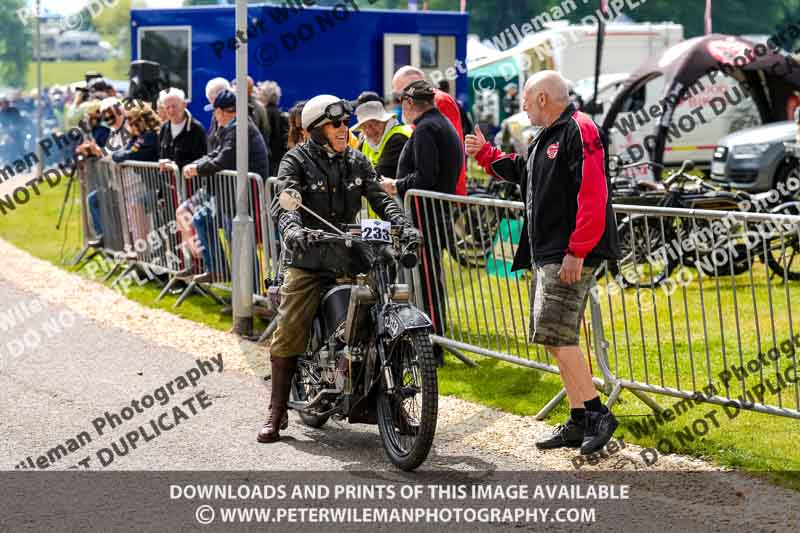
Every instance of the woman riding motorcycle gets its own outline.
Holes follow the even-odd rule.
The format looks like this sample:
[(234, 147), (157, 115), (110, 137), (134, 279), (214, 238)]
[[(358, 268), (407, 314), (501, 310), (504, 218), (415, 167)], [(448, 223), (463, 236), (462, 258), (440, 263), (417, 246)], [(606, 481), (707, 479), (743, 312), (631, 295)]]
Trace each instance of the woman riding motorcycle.
[[(407, 226), (406, 232), (419, 234), (408, 225), (400, 207), (381, 189), (373, 167), (365, 156), (348, 145), (348, 123), (352, 114), (352, 107), (348, 102), (331, 95), (320, 95), (308, 101), (302, 111), (302, 125), (310, 138), (289, 151), (281, 161), (278, 174), (284, 190), (292, 189), (301, 193), (303, 205), (336, 227), (354, 223), (365, 195), (373, 210), (382, 218), (396, 225)], [(320, 301), (322, 287), (340, 276), (359, 273), (361, 263), (355, 249), (349, 249), (338, 243), (328, 243), (309, 246), (306, 229), (328, 229), (324, 224), (303, 210), (286, 211), (277, 206), (275, 212), (284, 247), (292, 255), (280, 292), (281, 298), (278, 311), (278, 324), (271, 343), (272, 392), (267, 422), (258, 433), (258, 442), (271, 443), (280, 440), (279, 430), (288, 427), (287, 405), (298, 356), (306, 350), (311, 326)]]

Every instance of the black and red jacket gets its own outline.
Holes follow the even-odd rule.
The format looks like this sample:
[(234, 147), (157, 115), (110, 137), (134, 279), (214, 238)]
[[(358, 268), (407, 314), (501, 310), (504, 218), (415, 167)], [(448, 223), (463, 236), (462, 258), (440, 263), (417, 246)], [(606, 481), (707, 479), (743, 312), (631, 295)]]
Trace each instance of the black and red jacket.
[(532, 262), (541, 265), (561, 262), (567, 253), (585, 259), (585, 266), (598, 266), (603, 260), (619, 258), (619, 243), (605, 169), (606, 165), (605, 151), (598, 127), (590, 118), (570, 104), (554, 123), (542, 131), (529, 148), (527, 162), (516, 154), (506, 154), (487, 143), (476, 156), (477, 162), (488, 172), (496, 177), (520, 184), (526, 206), (523, 233), (530, 238), (521, 240), (514, 259), (513, 270), (531, 268)]

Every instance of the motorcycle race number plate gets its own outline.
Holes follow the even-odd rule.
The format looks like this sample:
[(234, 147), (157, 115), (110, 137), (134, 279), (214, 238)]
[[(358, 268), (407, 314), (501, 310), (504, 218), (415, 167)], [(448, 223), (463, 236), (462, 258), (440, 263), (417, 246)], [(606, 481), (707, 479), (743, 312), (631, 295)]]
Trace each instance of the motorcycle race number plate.
[(366, 219), (361, 221), (361, 238), (366, 241), (391, 242), (390, 232), (391, 228), (391, 223), (385, 221), (373, 219)]

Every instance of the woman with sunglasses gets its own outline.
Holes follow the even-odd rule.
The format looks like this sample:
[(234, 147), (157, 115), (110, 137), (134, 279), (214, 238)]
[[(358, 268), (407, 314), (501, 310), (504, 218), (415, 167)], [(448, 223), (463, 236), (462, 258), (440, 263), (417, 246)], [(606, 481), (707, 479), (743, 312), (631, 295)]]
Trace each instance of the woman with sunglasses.
[[(350, 103), (330, 95), (322, 95), (309, 100), (304, 106), (301, 117), (302, 126), (309, 138), (288, 152), (281, 161), (278, 174), (285, 190), (291, 189), (301, 193), (303, 205), (336, 227), (354, 223), (362, 205), (362, 197), (366, 197), (373, 210), (382, 218), (396, 225), (408, 225), (401, 209), (380, 187), (375, 171), (364, 155), (350, 147), (348, 125), (353, 111)], [(311, 246), (306, 239), (306, 229), (327, 229), (326, 225), (305, 211), (286, 211), (277, 206), (275, 212), (284, 247), (291, 257), (282, 283), (277, 326), (271, 346), (272, 389), (268, 420), (258, 435), (258, 442), (271, 443), (280, 440), (279, 430), (288, 427), (287, 406), (292, 378), (297, 366), (297, 358), (306, 348), (308, 334), (319, 303), (321, 288), (331, 280), (363, 271), (363, 265), (354, 251), (340, 243), (329, 243)]]

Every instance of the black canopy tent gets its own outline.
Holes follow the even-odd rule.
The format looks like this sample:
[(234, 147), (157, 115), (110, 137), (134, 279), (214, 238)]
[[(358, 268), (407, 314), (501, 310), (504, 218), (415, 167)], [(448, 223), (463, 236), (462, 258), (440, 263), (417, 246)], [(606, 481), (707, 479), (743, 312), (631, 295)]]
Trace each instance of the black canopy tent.
[(699, 80), (707, 75), (712, 83), (726, 76), (732, 77), (748, 89), (764, 124), (790, 119), (787, 115), (787, 103), (796, 90), (800, 90), (800, 64), (784, 52), (763, 44), (755, 44), (743, 38), (720, 34), (711, 34), (690, 39), (668, 49), (659, 57), (647, 63), (631, 75), (611, 105), (603, 123), (603, 131), (608, 135), (619, 113), (627, 109), (631, 101), (643, 87), (656, 78), (664, 76), (664, 93), (660, 102), (662, 113), (650, 142), (646, 143), (642, 153), (648, 152), (652, 162), (662, 163), (669, 129), (678, 102), (693, 91), (703, 88), (705, 84)]

